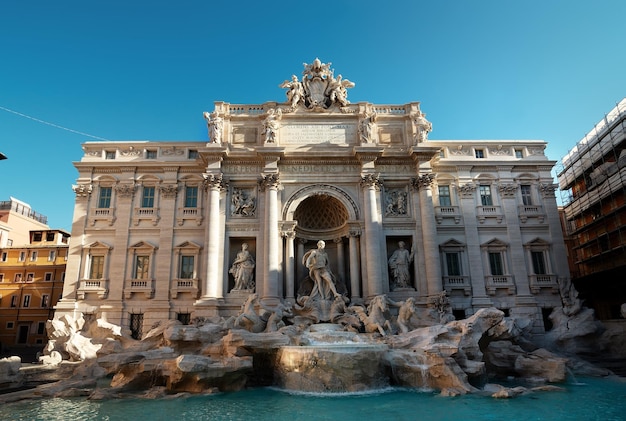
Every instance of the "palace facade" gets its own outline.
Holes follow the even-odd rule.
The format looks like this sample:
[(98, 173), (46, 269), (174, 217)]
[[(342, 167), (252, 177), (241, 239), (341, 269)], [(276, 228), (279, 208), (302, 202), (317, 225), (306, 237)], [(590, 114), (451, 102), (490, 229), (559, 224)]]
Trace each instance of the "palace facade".
[(434, 141), (427, 138), (432, 127), (417, 102), (401, 105), (377, 105), (366, 102), (349, 103), (346, 91), (355, 84), (334, 74), (333, 68), (317, 60), (305, 66), (301, 78), (294, 76), (279, 86), (287, 89), (287, 102), (245, 105), (216, 102), (214, 111), (204, 114), (209, 132), (209, 142), (86, 142), (83, 158), (74, 164), (78, 171), (71, 246), (63, 295), (55, 317), (74, 312), (89, 313), (129, 328), (137, 338), (158, 321), (176, 318), (186, 323), (195, 318), (236, 315), (247, 296), (254, 291), (266, 306), (296, 300), (304, 291), (308, 270), (303, 263), (303, 256), (323, 239), (339, 292), (359, 304), (383, 293), (397, 302), (412, 296), (423, 309), (433, 305), (433, 298), (446, 291), (455, 316), (462, 319), (481, 308), (495, 306), (510, 314), (532, 318), (534, 331), (543, 333), (549, 311), (560, 305), (559, 283), (570, 279), (555, 197), (551, 161), (544, 155), (545, 141)]

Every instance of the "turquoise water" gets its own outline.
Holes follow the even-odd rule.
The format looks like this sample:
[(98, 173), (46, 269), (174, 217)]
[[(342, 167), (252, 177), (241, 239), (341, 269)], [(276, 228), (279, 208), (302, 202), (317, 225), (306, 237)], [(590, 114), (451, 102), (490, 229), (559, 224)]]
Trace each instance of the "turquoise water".
[(565, 391), (537, 392), (512, 399), (495, 399), (487, 396), (471, 395), (456, 397), (442, 397), (434, 393), (404, 389), (390, 389), (376, 393), (361, 395), (320, 396), (293, 394), (273, 389), (255, 389), (240, 392), (182, 398), (153, 400), (129, 399), (117, 399), (105, 401), (90, 401), (83, 398), (62, 399), (58, 398), (6, 404), (0, 407), (0, 420), (70, 420), (74, 421), (91, 420), (147, 420), (151, 421), (170, 420), (278, 420), (300, 421), (329, 420), (336, 421), (359, 420), (373, 421), (377, 420), (466, 421), (482, 420), (531, 421), (539, 420), (554, 421), (566, 420), (587, 421), (598, 420), (605, 421), (626, 421), (626, 380), (584, 379), (578, 384), (565, 384)]

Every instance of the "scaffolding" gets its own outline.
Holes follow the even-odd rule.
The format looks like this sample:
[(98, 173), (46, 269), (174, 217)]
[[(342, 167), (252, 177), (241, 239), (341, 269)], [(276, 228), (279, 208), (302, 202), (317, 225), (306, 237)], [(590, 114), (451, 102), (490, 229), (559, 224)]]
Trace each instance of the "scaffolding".
[(559, 190), (565, 218), (565, 236), (571, 258), (571, 275), (578, 289), (592, 301), (600, 317), (605, 319), (619, 317), (619, 307), (626, 299), (626, 278), (621, 274), (626, 268), (626, 97), (612, 110), (563, 158), (558, 167)]

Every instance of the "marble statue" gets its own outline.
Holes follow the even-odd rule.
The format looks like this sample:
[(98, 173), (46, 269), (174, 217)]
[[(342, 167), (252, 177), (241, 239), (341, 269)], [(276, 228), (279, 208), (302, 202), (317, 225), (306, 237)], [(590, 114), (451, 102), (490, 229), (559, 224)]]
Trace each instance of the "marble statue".
[(254, 280), (254, 275), (255, 261), (248, 249), (249, 247), (247, 243), (243, 243), (241, 251), (237, 253), (237, 255), (229, 271), (233, 276), (235, 280), (235, 284), (232, 290), (254, 290), (255, 285)]
[(222, 118), (215, 112), (212, 113), (204, 112), (204, 117), (207, 122), (209, 129), (209, 136), (211, 143), (221, 144), (223, 135), (223, 127), (224, 123)]
[(410, 252), (405, 247), (405, 242), (401, 241), (398, 244), (398, 248), (388, 260), (388, 264), (391, 271), (394, 289), (399, 288), (410, 288), (411, 284), (410, 273), (409, 269), (414, 257), (413, 247)]
[(292, 81), (286, 80), (278, 87), (290, 89), (286, 93), (287, 97), (292, 109), (295, 109), (299, 103), (303, 100), (304, 96), (304, 90), (302, 84), (295, 75), (292, 75)]
[(317, 244), (317, 249), (309, 250), (303, 257), (302, 262), (309, 270), (309, 274), (314, 283), (313, 289), (310, 294), (310, 298), (314, 298), (319, 297), (324, 300), (328, 300), (341, 296), (336, 289), (334, 277), (329, 267), (329, 259), (325, 249), (325, 242), (321, 239)]
[(354, 83), (346, 79), (342, 79), (342, 75), (338, 75), (336, 79), (332, 78), (329, 84), (329, 98), (332, 104), (336, 102), (345, 107), (351, 103), (347, 100), (347, 88), (351, 88), (355, 86)]
[(263, 122), (263, 133), (265, 137), (265, 143), (275, 143), (277, 134), (280, 127), (280, 121), (282, 117), (282, 112), (280, 109), (276, 110), (272, 108), (269, 109), (265, 118)]
[(377, 130), (376, 117), (376, 113), (371, 112), (366, 114), (361, 120), (359, 126), (359, 135), (361, 143), (374, 143), (376, 139)]
[(425, 117), (424, 113), (419, 112), (417, 116), (415, 117), (413, 122), (415, 126), (416, 131), (415, 135), (417, 143), (419, 143), (427, 141), (429, 132), (433, 131), (432, 130), (432, 124)]

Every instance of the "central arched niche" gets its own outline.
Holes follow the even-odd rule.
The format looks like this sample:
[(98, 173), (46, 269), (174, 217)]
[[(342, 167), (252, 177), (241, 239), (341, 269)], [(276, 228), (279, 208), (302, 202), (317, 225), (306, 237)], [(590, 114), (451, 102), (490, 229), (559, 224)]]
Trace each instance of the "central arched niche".
[(328, 239), (344, 235), (345, 228), (349, 217), (349, 215), (344, 205), (336, 198), (323, 193), (310, 196), (302, 201), (295, 210), (293, 217), (298, 223), (296, 230), (298, 237), (310, 239)]

